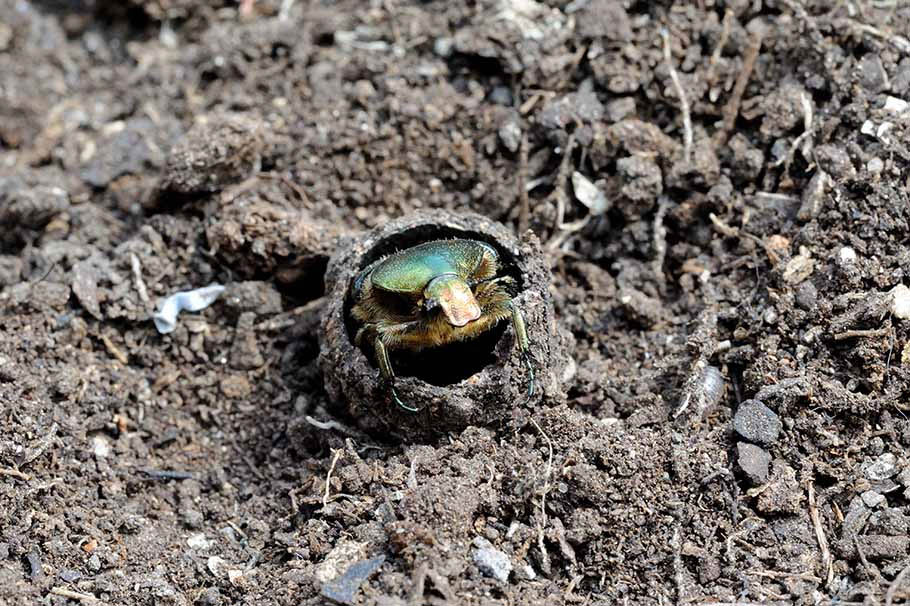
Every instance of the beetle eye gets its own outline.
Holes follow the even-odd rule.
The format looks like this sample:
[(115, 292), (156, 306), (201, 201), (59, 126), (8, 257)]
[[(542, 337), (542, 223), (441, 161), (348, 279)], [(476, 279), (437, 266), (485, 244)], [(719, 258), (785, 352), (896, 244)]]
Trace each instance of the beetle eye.
[(424, 301), (424, 307), (427, 312), (431, 311), (439, 306), (438, 300), (430, 298)]

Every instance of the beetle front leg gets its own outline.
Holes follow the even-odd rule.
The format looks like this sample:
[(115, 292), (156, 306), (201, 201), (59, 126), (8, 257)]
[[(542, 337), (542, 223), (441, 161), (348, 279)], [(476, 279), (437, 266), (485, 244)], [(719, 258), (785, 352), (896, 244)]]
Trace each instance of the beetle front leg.
[(518, 307), (514, 302), (510, 302), (511, 316), (512, 325), (516, 335), (518, 345), (526, 366), (529, 377), (529, 381), (528, 398), (532, 397), (535, 392), (535, 375), (530, 353), (530, 343), (524, 319)]
[(388, 385), (393, 399), (401, 408), (410, 412), (418, 412), (419, 409), (408, 406), (403, 403), (397, 394), (394, 383), (395, 377), (388, 354), (387, 349), (380, 336), (377, 335), (374, 340), (374, 349), (380, 369), (381, 376)]

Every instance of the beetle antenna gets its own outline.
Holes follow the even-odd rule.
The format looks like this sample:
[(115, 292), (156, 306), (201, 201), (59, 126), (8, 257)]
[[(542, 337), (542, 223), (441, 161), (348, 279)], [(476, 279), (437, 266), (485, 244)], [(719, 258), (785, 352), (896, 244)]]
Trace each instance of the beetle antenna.
[(394, 386), (394, 384), (390, 384), (390, 392), (392, 397), (398, 406), (405, 410), (410, 412), (415, 413), (420, 411), (420, 409), (408, 406), (400, 399)]

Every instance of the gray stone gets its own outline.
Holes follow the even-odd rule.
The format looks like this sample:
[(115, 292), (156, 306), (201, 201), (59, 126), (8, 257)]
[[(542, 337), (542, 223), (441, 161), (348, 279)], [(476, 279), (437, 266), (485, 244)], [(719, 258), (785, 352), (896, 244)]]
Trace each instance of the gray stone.
[(891, 477), (897, 473), (896, 458), (892, 453), (884, 453), (872, 461), (863, 465), (863, 473), (866, 478), (873, 481), (881, 481)]
[(882, 503), (886, 500), (885, 496), (879, 493), (872, 490), (869, 490), (862, 493), (861, 497), (865, 505), (870, 508), (874, 508)]
[(102, 563), (100, 558), (98, 554), (94, 553), (89, 559), (87, 563), (88, 567), (91, 571), (96, 573), (100, 571), (102, 567)]
[(474, 541), (473, 560), (478, 569), (485, 575), (496, 579), (501, 582), (507, 582), (513, 567), (509, 556), (503, 552), (497, 549), (487, 540), (477, 536)]
[(859, 67), (859, 79), (862, 86), (871, 92), (876, 93), (882, 92), (888, 90), (891, 86), (887, 73), (879, 56), (870, 52), (860, 60)]
[(340, 604), (352, 604), (359, 591), (362, 584), (379, 569), (385, 560), (384, 554), (375, 557), (357, 562), (350, 566), (343, 575), (325, 584), (321, 590), (321, 595)]
[(910, 466), (903, 469), (897, 476), (897, 482), (902, 486), (906, 487), (910, 487)]
[(737, 462), (739, 466), (751, 482), (755, 485), (760, 485), (767, 481), (769, 472), (769, 467), (771, 460), (771, 455), (766, 451), (758, 446), (745, 442), (739, 442), (737, 445)]
[(68, 569), (61, 569), (58, 574), (58, 577), (63, 581), (67, 583), (73, 583), (79, 580), (83, 577), (82, 573), (76, 570)]
[(778, 439), (781, 427), (780, 419), (772, 410), (759, 401), (753, 400), (747, 400), (741, 403), (733, 419), (733, 427), (737, 434), (751, 442), (764, 445), (770, 445)]
[(511, 152), (516, 152), (519, 148), (522, 136), (522, 132), (516, 117), (511, 117), (501, 125), (498, 131), (498, 136), (505, 147)]

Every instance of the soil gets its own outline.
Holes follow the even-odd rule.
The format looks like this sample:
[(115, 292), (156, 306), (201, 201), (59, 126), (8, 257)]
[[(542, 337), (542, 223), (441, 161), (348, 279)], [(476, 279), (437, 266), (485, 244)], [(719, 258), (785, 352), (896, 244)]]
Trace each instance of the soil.
[[(679, 3), (624, 0), (364, 2), (129, 0), (125, 2), (0, 0), (0, 604), (382, 604), (896, 604), (910, 600), (910, 291), (904, 286), (910, 264), (910, 7), (899, 1), (774, 0)], [(483, 215), (538, 251), (552, 275), (548, 293), (570, 360), (539, 400), (490, 413), (474, 400), (468, 425), (404, 423), (390, 431), (368, 421), (369, 401), (351, 407), (331, 385), (320, 331), (339, 294), (323, 282), (331, 259), (345, 258), (345, 244), (419, 211)], [(165, 296), (215, 283), (227, 288), (210, 308), (181, 315), (174, 333), (159, 335), (149, 316)], [(351, 347), (352, 369), (374, 364), (366, 353)], [(376, 415), (394, 419), (389, 401), (376, 395)], [(506, 328), (488, 345), (503, 356)]]

